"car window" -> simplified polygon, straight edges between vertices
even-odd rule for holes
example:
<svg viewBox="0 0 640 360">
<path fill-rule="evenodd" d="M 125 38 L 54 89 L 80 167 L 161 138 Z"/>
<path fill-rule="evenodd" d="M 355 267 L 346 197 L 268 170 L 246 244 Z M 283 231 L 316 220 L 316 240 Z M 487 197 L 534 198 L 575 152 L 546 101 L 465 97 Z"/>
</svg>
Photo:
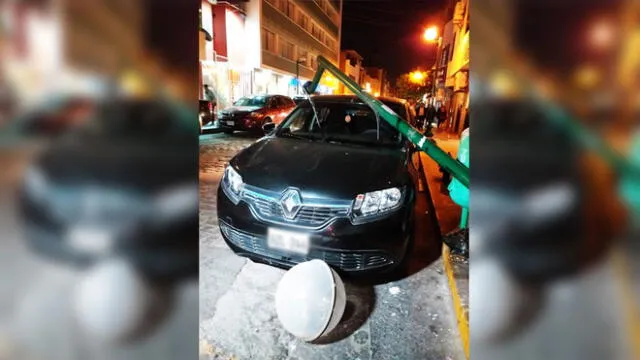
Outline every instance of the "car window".
<svg viewBox="0 0 640 360">
<path fill-rule="evenodd" d="M 278 132 L 278 136 L 300 137 L 315 140 L 321 140 L 367 144 L 399 144 L 401 138 L 398 132 L 381 118 L 379 120 L 379 138 L 378 134 L 378 120 L 375 113 L 367 106 L 363 104 L 343 102 L 313 102 L 316 106 L 315 112 L 309 103 L 303 103 L 289 116 Z"/>
<path fill-rule="evenodd" d="M 266 96 L 256 96 L 254 97 L 243 97 L 238 100 L 233 104 L 236 106 L 263 106 L 266 104 L 268 97 Z"/>
<path fill-rule="evenodd" d="M 295 103 L 291 98 L 283 96 L 281 99 L 284 106 L 290 107 L 291 106 L 295 106 Z"/>
</svg>

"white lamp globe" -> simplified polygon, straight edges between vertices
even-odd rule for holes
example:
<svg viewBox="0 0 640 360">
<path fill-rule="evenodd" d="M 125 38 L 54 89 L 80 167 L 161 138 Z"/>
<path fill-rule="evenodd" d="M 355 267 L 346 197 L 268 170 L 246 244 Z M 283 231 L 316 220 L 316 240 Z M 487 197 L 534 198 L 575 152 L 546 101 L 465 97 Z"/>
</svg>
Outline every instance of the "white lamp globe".
<svg viewBox="0 0 640 360">
<path fill-rule="evenodd" d="M 90 270 L 77 286 L 75 290 L 75 314 L 80 325 L 95 338 L 108 342 L 116 342 L 124 340 L 134 334 L 140 327 L 151 307 L 154 297 L 153 291 L 130 263 L 124 259 L 115 258 L 107 260 Z"/>
<path fill-rule="evenodd" d="M 293 335 L 306 341 L 313 341 L 330 332 L 336 327 L 343 315 L 346 303 L 346 295 L 344 285 L 337 273 L 321 260 L 313 260 L 295 265 L 284 275 L 279 284 L 276 292 L 275 301 L 277 315 L 284 328 Z"/>
</svg>

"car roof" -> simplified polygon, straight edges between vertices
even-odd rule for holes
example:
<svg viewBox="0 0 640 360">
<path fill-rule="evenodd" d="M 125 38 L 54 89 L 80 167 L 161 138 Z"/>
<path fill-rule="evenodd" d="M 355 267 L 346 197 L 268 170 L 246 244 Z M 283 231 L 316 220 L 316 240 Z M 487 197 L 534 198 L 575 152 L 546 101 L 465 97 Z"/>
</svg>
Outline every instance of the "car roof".
<svg viewBox="0 0 640 360">
<path fill-rule="evenodd" d="M 314 95 L 312 99 L 316 101 L 331 102 L 345 102 L 343 103 L 352 102 L 356 102 L 363 103 L 357 96 L 353 95 Z M 390 97 L 377 97 L 377 99 L 385 103 L 405 104 L 406 100 L 398 98 Z"/>
</svg>

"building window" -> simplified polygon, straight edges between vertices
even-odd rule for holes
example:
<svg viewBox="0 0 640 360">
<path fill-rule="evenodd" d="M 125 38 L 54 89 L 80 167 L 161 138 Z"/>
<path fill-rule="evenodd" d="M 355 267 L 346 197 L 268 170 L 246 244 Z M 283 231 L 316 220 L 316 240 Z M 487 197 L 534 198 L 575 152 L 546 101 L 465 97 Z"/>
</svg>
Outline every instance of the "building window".
<svg viewBox="0 0 640 360">
<path fill-rule="evenodd" d="M 277 6 L 280 11 L 286 14 L 287 12 L 288 5 L 288 1 L 286 0 L 279 0 Z"/>
<path fill-rule="evenodd" d="M 294 19 L 295 15 L 295 6 L 293 2 L 291 1 L 287 1 L 287 5 L 285 13 L 290 19 Z"/>
<path fill-rule="evenodd" d="M 308 31 L 309 19 L 309 17 L 301 12 L 299 14 L 298 24 L 305 30 Z"/>
<path fill-rule="evenodd" d="M 322 42 L 323 42 L 323 36 L 322 38 L 323 33 L 319 26 L 312 22 L 311 28 L 311 32 L 313 36 L 314 37 Z"/>
<path fill-rule="evenodd" d="M 264 28 L 262 30 L 262 48 L 265 50 L 275 53 L 276 51 L 276 38 L 275 33 L 272 32 Z"/>
<path fill-rule="evenodd" d="M 316 56 L 311 55 L 310 57 L 311 67 L 314 70 L 318 69 L 317 68 L 317 61 Z"/>
<path fill-rule="evenodd" d="M 326 46 L 330 48 L 330 49 L 334 49 L 335 45 L 335 41 L 331 38 L 327 36 L 326 35 L 325 42 Z"/>
<path fill-rule="evenodd" d="M 292 60 L 294 60 L 294 53 L 295 49 L 294 44 L 290 42 L 283 39 L 282 38 L 281 44 L 281 48 L 280 55 L 285 58 Z"/>
<path fill-rule="evenodd" d="M 309 60 L 309 55 L 307 51 L 303 50 L 299 50 L 298 56 L 298 60 L 305 58 L 304 59 L 303 61 L 300 61 L 300 64 L 306 67 L 308 66 Z"/>
</svg>

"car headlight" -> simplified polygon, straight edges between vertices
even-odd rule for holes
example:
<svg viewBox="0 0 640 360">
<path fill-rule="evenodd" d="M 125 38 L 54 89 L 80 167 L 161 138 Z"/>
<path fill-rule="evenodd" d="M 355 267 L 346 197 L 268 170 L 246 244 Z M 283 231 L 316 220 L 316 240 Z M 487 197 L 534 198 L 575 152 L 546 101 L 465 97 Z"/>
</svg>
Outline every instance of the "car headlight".
<svg viewBox="0 0 640 360">
<path fill-rule="evenodd" d="M 241 197 L 244 186 L 243 180 L 239 173 L 231 166 L 227 166 L 222 181 L 222 187 L 225 192 L 230 199 L 236 204 L 239 202 Z"/>
<path fill-rule="evenodd" d="M 154 204 L 158 215 L 164 219 L 177 219 L 194 215 L 198 210 L 198 205 L 199 196 L 197 184 L 194 183 L 190 183 L 179 186 L 173 187 L 158 194 L 155 198 Z"/>
<path fill-rule="evenodd" d="M 378 215 L 384 214 L 396 209 L 400 206 L 404 192 L 399 188 L 396 187 L 357 195 L 354 201 L 352 211 L 355 219 L 374 217 Z"/>
<path fill-rule="evenodd" d="M 252 112 L 248 114 L 248 117 L 255 118 L 260 117 L 262 114 L 259 112 Z"/>
</svg>

